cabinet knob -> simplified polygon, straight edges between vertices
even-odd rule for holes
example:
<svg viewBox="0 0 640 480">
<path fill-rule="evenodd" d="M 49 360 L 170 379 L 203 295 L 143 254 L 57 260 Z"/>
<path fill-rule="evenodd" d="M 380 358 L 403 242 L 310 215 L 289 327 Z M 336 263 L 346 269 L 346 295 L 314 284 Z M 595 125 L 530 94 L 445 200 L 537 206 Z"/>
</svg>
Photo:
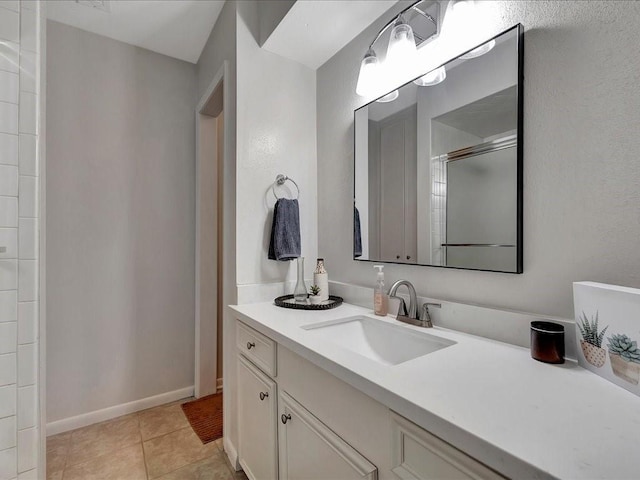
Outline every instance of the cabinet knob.
<svg viewBox="0 0 640 480">
<path fill-rule="evenodd" d="M 259 395 L 261 401 L 264 401 L 265 398 L 269 397 L 269 396 L 268 392 L 260 392 Z"/>
<path fill-rule="evenodd" d="M 400 255 L 398 255 L 397 254 L 396 259 L 400 259 Z"/>
<path fill-rule="evenodd" d="M 409 260 L 411 259 L 411 256 L 406 256 L 406 259 Z"/>
<path fill-rule="evenodd" d="M 254 347 L 255 347 L 255 343 L 253 342 L 247 342 L 247 349 L 249 350 Z"/>
<path fill-rule="evenodd" d="M 291 415 L 289 414 L 282 414 L 281 416 L 281 420 L 283 424 L 286 424 L 288 420 L 291 420 Z"/>
</svg>

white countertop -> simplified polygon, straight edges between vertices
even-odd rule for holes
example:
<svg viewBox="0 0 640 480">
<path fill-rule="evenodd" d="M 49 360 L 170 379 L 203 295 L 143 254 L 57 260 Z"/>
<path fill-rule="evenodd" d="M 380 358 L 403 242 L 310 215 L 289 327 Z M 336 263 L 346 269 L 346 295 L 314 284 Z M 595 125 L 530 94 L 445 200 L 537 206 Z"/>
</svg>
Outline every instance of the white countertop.
<svg viewBox="0 0 640 480">
<path fill-rule="evenodd" d="M 441 328 L 423 329 L 398 322 L 392 317 L 375 317 L 371 310 L 347 304 L 328 311 L 304 311 L 280 308 L 271 303 L 259 303 L 230 307 L 242 321 L 470 455 L 511 478 L 540 478 L 555 477 L 565 479 L 601 478 L 606 479 L 640 479 L 640 398 L 581 368 L 572 362 L 561 365 L 549 365 L 532 360 L 527 349 Z M 395 366 L 387 366 L 322 340 L 300 326 L 354 316 L 364 315 L 458 342 L 452 346 Z"/>
</svg>

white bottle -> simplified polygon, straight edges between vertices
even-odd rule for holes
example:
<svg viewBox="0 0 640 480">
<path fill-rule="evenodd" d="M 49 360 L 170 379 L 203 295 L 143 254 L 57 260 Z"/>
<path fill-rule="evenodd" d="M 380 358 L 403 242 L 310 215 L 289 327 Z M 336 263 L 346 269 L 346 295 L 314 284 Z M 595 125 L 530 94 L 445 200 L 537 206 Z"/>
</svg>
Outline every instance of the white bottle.
<svg viewBox="0 0 640 480">
<path fill-rule="evenodd" d="M 329 293 L 328 274 L 325 269 L 324 265 L 324 261 L 322 258 L 318 258 L 316 268 L 314 272 L 314 284 L 320 288 L 319 296 L 321 302 L 327 301 L 329 298 Z"/>
<path fill-rule="evenodd" d="M 377 278 L 376 283 L 374 289 L 374 314 L 382 316 L 386 316 L 388 312 L 388 297 L 385 291 L 383 265 L 374 265 L 374 268 L 378 269 Z"/>
</svg>

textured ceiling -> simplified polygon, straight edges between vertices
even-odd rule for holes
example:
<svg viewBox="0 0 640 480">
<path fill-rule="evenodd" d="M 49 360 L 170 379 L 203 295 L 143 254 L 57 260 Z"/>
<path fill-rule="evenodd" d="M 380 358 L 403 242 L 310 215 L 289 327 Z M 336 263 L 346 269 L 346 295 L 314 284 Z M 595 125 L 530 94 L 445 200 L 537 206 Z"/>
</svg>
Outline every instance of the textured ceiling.
<svg viewBox="0 0 640 480">
<path fill-rule="evenodd" d="M 47 18 L 117 40 L 186 61 L 196 63 L 223 6 L 225 0 L 117 0 L 93 1 L 58 0 L 47 2 Z M 97 8 L 92 8 L 91 3 L 97 4 Z"/>
<path fill-rule="evenodd" d="M 395 4 L 399 0 L 299 0 L 291 8 L 263 45 L 265 49 L 303 64 L 313 69 L 317 69 Z"/>
</svg>

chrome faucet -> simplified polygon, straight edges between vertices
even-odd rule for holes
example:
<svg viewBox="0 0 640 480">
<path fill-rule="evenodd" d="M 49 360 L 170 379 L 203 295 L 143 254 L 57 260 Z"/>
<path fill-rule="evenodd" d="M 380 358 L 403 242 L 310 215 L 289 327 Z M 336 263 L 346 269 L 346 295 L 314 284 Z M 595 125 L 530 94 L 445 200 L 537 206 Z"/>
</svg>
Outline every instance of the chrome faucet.
<svg viewBox="0 0 640 480">
<path fill-rule="evenodd" d="M 417 310 L 417 297 L 415 289 L 409 281 L 405 280 L 398 280 L 389 288 L 388 297 L 399 300 L 399 307 L 397 316 L 397 320 L 417 326 L 428 328 L 434 327 L 429 313 L 429 306 L 440 308 L 442 304 L 434 303 L 423 303 L 419 317 Z M 402 285 L 406 286 L 409 292 L 409 309 L 407 310 L 406 304 L 403 298 L 396 296 L 397 290 Z"/>
<path fill-rule="evenodd" d="M 417 295 L 414 287 L 408 280 L 398 280 L 390 287 L 388 294 L 390 298 L 394 298 L 399 300 L 398 320 L 402 317 L 408 317 L 412 319 L 418 319 L 417 312 Z M 407 312 L 406 304 L 403 298 L 396 296 L 397 290 L 402 285 L 406 286 L 409 292 L 409 311 Z"/>
</svg>

